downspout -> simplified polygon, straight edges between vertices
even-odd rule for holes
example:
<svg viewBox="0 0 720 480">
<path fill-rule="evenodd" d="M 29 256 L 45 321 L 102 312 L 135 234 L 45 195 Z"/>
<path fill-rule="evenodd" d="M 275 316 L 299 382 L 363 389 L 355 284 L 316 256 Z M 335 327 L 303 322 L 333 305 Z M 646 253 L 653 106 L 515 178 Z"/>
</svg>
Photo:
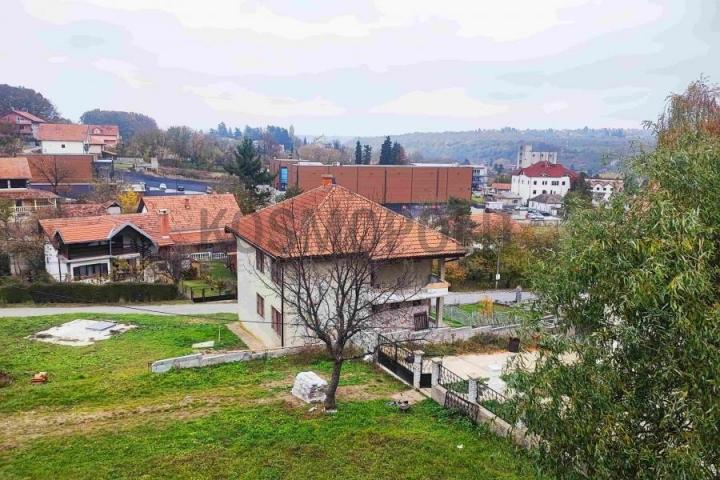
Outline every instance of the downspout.
<svg viewBox="0 0 720 480">
<path fill-rule="evenodd" d="M 284 340 L 285 334 L 284 311 L 284 268 L 281 264 L 281 330 L 280 334 L 281 340 L 281 348 L 285 346 L 285 342 Z"/>
</svg>

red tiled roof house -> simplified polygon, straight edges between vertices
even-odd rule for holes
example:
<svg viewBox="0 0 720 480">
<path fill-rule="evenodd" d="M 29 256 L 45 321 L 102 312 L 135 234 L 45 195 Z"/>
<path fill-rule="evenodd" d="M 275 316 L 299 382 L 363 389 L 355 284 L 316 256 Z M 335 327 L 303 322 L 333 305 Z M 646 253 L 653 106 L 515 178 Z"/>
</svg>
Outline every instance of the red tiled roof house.
<svg viewBox="0 0 720 480">
<path fill-rule="evenodd" d="M 0 123 L 6 123 L 14 126 L 15 132 L 27 138 L 33 137 L 37 131 L 39 125 L 45 123 L 45 120 L 30 113 L 21 110 L 11 109 L 11 110 L 0 115 Z"/>
<path fill-rule="evenodd" d="M 567 168 L 560 164 L 545 162 L 538 162 L 527 167 L 522 168 L 512 174 L 512 193 L 518 195 L 525 204 L 532 198 L 542 194 L 551 194 L 564 197 L 570 189 L 573 183 L 577 178 L 577 173 Z"/>
<path fill-rule="evenodd" d="M 12 212 L 15 217 L 27 215 L 40 209 L 48 209 L 56 207 L 58 196 L 51 192 L 30 187 L 32 175 L 28 160 L 23 157 L 0 158 L 0 198 L 12 202 Z"/>
<path fill-rule="evenodd" d="M 232 235 L 225 232 L 224 225 L 234 221 L 241 214 L 233 195 L 163 196 L 143 199 L 139 208 L 139 213 L 129 214 L 43 219 L 38 223 L 46 238 L 46 269 L 57 281 L 70 281 L 92 279 L 104 280 L 112 274 L 114 261 L 121 259 L 136 267 L 141 260 L 160 258 L 167 249 L 182 247 L 182 255 L 223 256 L 234 243 Z"/>
<path fill-rule="evenodd" d="M 385 255 L 373 248 L 370 260 L 377 260 L 377 268 L 367 288 L 379 288 L 403 275 L 408 284 L 405 293 L 394 293 L 372 310 L 380 328 L 426 329 L 435 324 L 430 315 L 434 306 L 435 318 L 442 318 L 443 299 L 450 285 L 444 281 L 445 261 L 465 256 L 465 249 L 452 239 L 392 211 L 340 185 L 324 185 L 244 217 L 226 227 L 237 239 L 238 305 L 240 321 L 268 348 L 306 344 L 308 337 L 299 320 L 290 310 L 286 294 L 288 283 L 285 279 L 290 263 L 299 258 L 312 258 L 312 268 L 319 272 L 331 265 L 331 259 L 339 254 L 328 239 L 334 235 L 328 225 L 338 221 L 343 222 L 339 230 L 350 233 L 361 231 L 369 233 L 358 241 L 356 251 L 363 253 L 363 238 L 372 237 L 372 229 L 383 228 L 380 242 L 392 243 L 394 248 Z M 364 223 L 362 229 L 355 223 L 346 226 L 346 219 L 373 218 L 377 221 Z M 432 275 L 434 261 L 439 263 L 439 276 Z M 292 245 L 302 245 L 302 249 L 294 249 Z M 385 236 L 386 229 L 395 233 Z"/>
</svg>

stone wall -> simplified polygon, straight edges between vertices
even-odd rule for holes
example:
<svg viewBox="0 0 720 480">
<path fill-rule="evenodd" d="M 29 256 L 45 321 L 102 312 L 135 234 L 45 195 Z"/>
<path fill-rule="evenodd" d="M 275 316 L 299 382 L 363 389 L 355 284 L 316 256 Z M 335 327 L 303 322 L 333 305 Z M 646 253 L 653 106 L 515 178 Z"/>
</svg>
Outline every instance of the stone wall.
<svg viewBox="0 0 720 480">
<path fill-rule="evenodd" d="M 307 347 L 304 346 L 271 349 L 260 351 L 253 351 L 247 350 L 212 353 L 200 353 L 160 360 L 153 362 L 150 368 L 153 373 L 164 373 L 174 368 L 178 369 L 202 367 L 219 364 L 270 358 L 275 358 L 299 353 Z"/>
</svg>

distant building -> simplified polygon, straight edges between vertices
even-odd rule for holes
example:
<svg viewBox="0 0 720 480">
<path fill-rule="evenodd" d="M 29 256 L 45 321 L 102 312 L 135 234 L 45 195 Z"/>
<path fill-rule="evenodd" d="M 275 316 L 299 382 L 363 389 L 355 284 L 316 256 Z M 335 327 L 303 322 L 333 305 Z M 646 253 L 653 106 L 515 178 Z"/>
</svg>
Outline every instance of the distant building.
<svg viewBox="0 0 720 480">
<path fill-rule="evenodd" d="M 331 175 L 334 179 L 335 183 L 376 202 L 386 205 L 409 205 L 445 203 L 452 197 L 471 200 L 473 167 L 453 164 L 379 165 L 328 165 L 317 162 L 306 162 L 298 160 L 274 159 L 270 163 L 270 172 L 274 174 L 273 186 L 282 191 L 291 186 L 298 187 L 304 191 L 308 191 L 321 185 L 323 175 Z"/>
<path fill-rule="evenodd" d="M 488 167 L 484 165 L 473 165 L 472 178 L 472 191 L 482 191 L 486 184 L 488 175 Z"/>
<path fill-rule="evenodd" d="M 596 206 L 608 201 L 614 194 L 624 191 L 624 182 L 621 175 L 613 172 L 598 174 L 598 177 L 586 179 L 587 185 L 592 195 L 592 203 Z"/>
<path fill-rule="evenodd" d="M 11 124 L 15 126 L 16 133 L 28 138 L 34 137 L 38 127 L 41 124 L 46 123 L 44 120 L 30 113 L 14 109 L 9 110 L 11 111 L 5 113 L 0 116 L 0 123 Z"/>
<path fill-rule="evenodd" d="M 531 145 L 526 145 L 521 146 L 517 156 L 516 169 L 525 168 L 539 162 L 546 162 L 552 164 L 557 164 L 557 152 L 534 152 Z"/>
<path fill-rule="evenodd" d="M 560 164 L 556 164 L 545 162 L 539 162 L 524 168 L 523 168 L 512 174 L 511 192 L 519 196 L 525 203 L 531 198 L 544 194 L 553 194 L 564 197 L 570 189 L 573 183 L 577 178 L 577 173 L 569 169 Z"/>
<path fill-rule="evenodd" d="M 65 124 L 53 124 L 45 123 L 38 126 L 35 138 L 39 143 L 43 154 L 61 155 L 70 154 L 92 154 L 99 158 L 109 155 L 115 156 L 115 150 L 120 140 L 119 129 L 116 125 L 87 125 Z"/>
<path fill-rule="evenodd" d="M 550 214 L 554 216 L 558 216 L 563 207 L 563 197 L 556 194 L 541 194 L 530 199 L 528 203 L 528 208 L 540 212 Z"/>
</svg>

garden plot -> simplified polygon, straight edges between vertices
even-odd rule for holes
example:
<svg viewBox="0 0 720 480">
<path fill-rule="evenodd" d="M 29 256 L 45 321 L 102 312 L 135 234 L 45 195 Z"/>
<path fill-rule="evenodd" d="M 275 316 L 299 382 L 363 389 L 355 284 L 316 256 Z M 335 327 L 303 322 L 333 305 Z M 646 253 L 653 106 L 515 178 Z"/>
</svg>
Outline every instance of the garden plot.
<svg viewBox="0 0 720 480">
<path fill-rule="evenodd" d="M 131 329 L 136 328 L 136 326 L 127 324 L 121 324 L 110 321 L 77 319 L 63 324 L 37 333 L 28 337 L 31 339 L 54 344 L 73 346 L 86 346 L 91 345 L 97 341 L 106 340 L 115 335 L 121 334 Z"/>
</svg>

